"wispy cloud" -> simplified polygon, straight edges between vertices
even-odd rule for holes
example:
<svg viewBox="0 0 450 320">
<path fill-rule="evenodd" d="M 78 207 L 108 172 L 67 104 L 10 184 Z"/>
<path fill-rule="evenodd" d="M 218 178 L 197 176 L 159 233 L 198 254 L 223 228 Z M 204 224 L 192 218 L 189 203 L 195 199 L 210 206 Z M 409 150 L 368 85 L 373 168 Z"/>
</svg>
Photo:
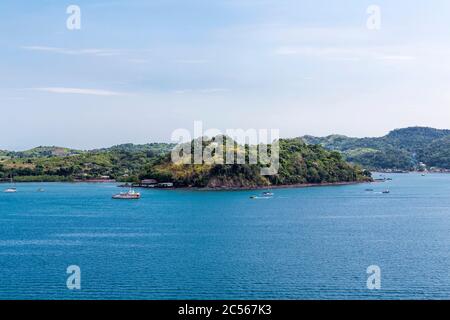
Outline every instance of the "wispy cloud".
<svg viewBox="0 0 450 320">
<path fill-rule="evenodd" d="M 195 93 L 209 94 L 220 93 L 229 92 L 230 90 L 231 89 L 223 88 L 206 88 L 202 89 L 185 89 L 177 90 L 174 92 L 178 94 Z"/>
<path fill-rule="evenodd" d="M 136 64 L 146 64 L 152 61 L 148 59 L 138 58 L 131 58 L 126 61 Z"/>
<path fill-rule="evenodd" d="M 386 55 L 378 57 L 379 60 L 392 61 L 411 61 L 416 60 L 416 58 L 415 56 L 401 55 Z"/>
<path fill-rule="evenodd" d="M 204 64 L 209 62 L 208 60 L 204 59 L 179 59 L 174 61 L 177 63 L 182 64 Z"/>
<path fill-rule="evenodd" d="M 72 49 L 56 47 L 42 46 L 22 46 L 21 48 L 25 50 L 46 52 L 59 54 L 74 55 L 87 55 L 103 57 L 108 56 L 117 56 L 123 54 L 122 50 L 116 49 L 101 49 L 97 48 L 79 49 Z"/>
<path fill-rule="evenodd" d="M 276 49 L 274 54 L 282 56 L 302 56 L 335 60 L 359 61 L 365 59 L 370 59 L 394 62 L 405 62 L 417 60 L 416 56 L 408 54 L 404 54 L 404 52 L 416 52 L 418 51 L 408 47 L 392 47 L 388 46 L 372 47 L 360 47 L 356 46 L 352 47 L 326 46 L 284 46 Z"/>
<path fill-rule="evenodd" d="M 116 96 L 123 95 L 123 93 L 113 91 L 105 90 L 94 89 L 82 88 L 78 88 L 56 87 L 44 87 L 42 88 L 33 88 L 34 90 L 52 93 L 61 94 L 76 94 L 85 95 L 106 96 Z"/>
<path fill-rule="evenodd" d="M 353 27 L 321 27 L 313 28 L 279 24 L 265 24 L 242 26 L 221 30 L 224 38 L 234 35 L 243 43 L 254 41 L 272 46 L 272 54 L 289 58 L 300 57 L 338 61 L 355 61 L 372 60 L 376 61 L 402 64 L 430 56 L 448 49 L 440 48 L 438 52 L 436 45 L 429 49 L 425 44 L 394 41 L 388 36 L 380 37 L 374 39 L 372 34 L 365 28 Z"/>
<path fill-rule="evenodd" d="M 95 56 L 100 57 L 119 56 L 124 54 L 126 50 L 118 49 L 106 49 L 96 48 L 76 49 L 62 48 L 58 47 L 40 46 L 22 46 L 21 49 L 31 51 L 37 51 L 51 53 L 71 55 L 78 55 Z"/>
<path fill-rule="evenodd" d="M 0 100 L 11 101 L 16 101 L 25 100 L 25 98 L 23 97 L 0 97 Z"/>
</svg>

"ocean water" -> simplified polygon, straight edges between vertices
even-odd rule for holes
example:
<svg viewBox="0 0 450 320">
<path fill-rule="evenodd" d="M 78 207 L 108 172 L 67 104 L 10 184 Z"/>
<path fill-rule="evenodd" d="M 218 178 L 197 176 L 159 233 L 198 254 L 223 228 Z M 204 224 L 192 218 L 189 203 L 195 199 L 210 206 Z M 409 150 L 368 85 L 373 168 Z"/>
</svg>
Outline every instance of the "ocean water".
<svg viewBox="0 0 450 320">
<path fill-rule="evenodd" d="M 112 200 L 110 196 L 122 190 L 111 184 L 65 184 L 59 183 L 17 184 L 18 192 L 14 194 L 0 193 L 0 299 L 450 299 L 450 175 L 391 174 L 392 182 L 331 187 L 273 190 L 275 194 L 271 199 L 248 199 L 256 191 L 216 192 L 176 190 L 142 190 L 142 199 L 137 201 Z M 66 285 L 68 265 L 78 265 L 81 270 L 81 290 L 69 290 Z M 381 290 L 368 290 L 366 270 L 372 264 L 381 268 Z M 384 189 L 389 189 L 391 194 L 381 194 Z M 46 192 L 38 193 L 37 188 L 44 188 Z"/>
</svg>

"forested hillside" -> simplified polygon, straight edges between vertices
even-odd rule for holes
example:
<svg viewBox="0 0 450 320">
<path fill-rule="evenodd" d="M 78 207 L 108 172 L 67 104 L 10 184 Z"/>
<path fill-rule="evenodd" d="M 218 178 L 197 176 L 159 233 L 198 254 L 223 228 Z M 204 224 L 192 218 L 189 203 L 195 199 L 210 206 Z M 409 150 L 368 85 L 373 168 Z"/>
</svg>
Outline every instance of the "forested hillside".
<svg viewBox="0 0 450 320">
<path fill-rule="evenodd" d="M 277 175 L 262 176 L 260 170 L 264 165 L 258 164 L 231 165 L 221 164 L 210 165 L 206 164 L 181 164 L 173 163 L 168 155 L 149 167 L 144 175 L 145 178 L 152 178 L 162 181 L 173 181 L 176 186 L 185 187 L 190 186 L 194 187 L 227 188 L 248 188 L 261 186 L 303 184 L 312 183 L 329 183 L 363 181 L 371 180 L 370 173 L 345 162 L 340 153 L 327 151 L 323 147 L 307 145 L 300 139 L 281 139 L 279 143 L 279 169 Z M 244 152 L 247 159 L 249 155 L 249 146 L 238 146 L 237 152 Z M 226 150 L 224 145 L 224 154 Z"/>
<path fill-rule="evenodd" d="M 355 138 L 338 135 L 333 135 L 325 137 L 319 137 L 305 136 L 301 138 L 309 144 L 319 144 L 327 149 L 342 152 L 346 160 L 363 166 L 372 169 L 388 169 L 411 170 L 423 168 L 419 165 L 422 161 L 428 168 L 434 167 L 446 169 L 450 169 L 450 130 L 442 130 L 424 127 L 410 127 L 412 128 L 398 129 L 394 130 L 385 136 L 376 138 Z"/>
</svg>

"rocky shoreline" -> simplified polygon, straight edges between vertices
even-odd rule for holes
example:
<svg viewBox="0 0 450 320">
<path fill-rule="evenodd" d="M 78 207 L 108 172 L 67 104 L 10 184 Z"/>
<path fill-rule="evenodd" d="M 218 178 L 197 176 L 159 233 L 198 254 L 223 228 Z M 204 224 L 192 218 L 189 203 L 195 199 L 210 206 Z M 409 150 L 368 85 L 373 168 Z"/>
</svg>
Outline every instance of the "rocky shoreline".
<svg viewBox="0 0 450 320">
<path fill-rule="evenodd" d="M 255 187 L 206 187 L 202 188 L 194 187 L 183 187 L 175 188 L 173 189 L 185 190 L 208 191 L 248 191 L 257 190 L 278 189 L 282 189 L 305 188 L 317 187 L 336 186 L 341 186 L 361 184 L 379 182 L 377 181 L 351 181 L 349 182 L 341 182 L 319 183 L 306 183 L 302 184 L 280 185 L 254 186 Z"/>
</svg>

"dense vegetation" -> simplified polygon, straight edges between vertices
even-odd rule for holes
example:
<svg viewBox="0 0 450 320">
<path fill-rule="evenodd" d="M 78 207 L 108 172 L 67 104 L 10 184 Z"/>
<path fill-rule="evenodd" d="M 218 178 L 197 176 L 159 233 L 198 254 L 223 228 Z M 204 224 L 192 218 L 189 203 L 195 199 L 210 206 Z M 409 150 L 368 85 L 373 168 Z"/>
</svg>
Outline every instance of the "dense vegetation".
<svg viewBox="0 0 450 320">
<path fill-rule="evenodd" d="M 0 150 L 0 180 L 7 180 L 13 177 L 17 181 L 71 181 L 104 178 L 108 177 L 120 181 L 137 181 L 143 178 L 155 178 L 161 181 L 172 181 L 181 186 L 249 186 L 346 181 L 353 181 L 365 177 L 360 169 L 348 165 L 345 160 L 370 170 L 379 169 L 407 170 L 424 169 L 423 163 L 427 168 L 440 168 L 450 170 L 450 130 L 443 130 L 421 127 L 414 127 L 394 130 L 385 136 L 376 138 L 353 138 L 340 135 L 333 135 L 326 137 L 305 136 L 300 139 L 280 140 L 280 165 L 279 174 L 275 176 L 260 176 L 260 165 L 197 165 L 185 166 L 175 165 L 170 162 L 170 154 L 173 144 L 155 143 L 142 145 L 124 144 L 105 149 L 86 151 L 55 147 L 38 147 L 27 151 L 15 152 Z M 248 152 L 248 148 L 240 146 L 242 152 Z"/>
<path fill-rule="evenodd" d="M 121 181 L 137 181 L 144 167 L 150 164 L 162 155 L 164 155 L 172 149 L 174 145 L 154 143 L 143 145 L 134 145 L 130 144 L 115 146 L 111 148 L 88 151 L 81 151 L 55 147 L 40 147 L 22 152 L 3 152 L 0 156 L 0 179 L 6 180 L 13 177 L 15 181 L 67 181 L 105 178 L 107 177 Z"/>
<path fill-rule="evenodd" d="M 39 147 L 25 152 L 2 152 L 0 160 L 0 179 L 8 180 L 12 177 L 16 181 L 69 181 L 99 179 L 115 179 L 119 181 L 135 182 L 147 178 L 155 179 L 161 182 L 172 182 L 177 186 L 207 187 L 220 188 L 242 188 L 286 184 L 325 183 L 360 181 L 370 179 L 370 173 L 346 163 L 338 152 L 328 151 L 318 145 L 308 145 L 300 139 L 280 140 L 279 174 L 264 177 L 261 173 L 262 164 L 248 164 L 251 152 L 256 152 L 247 145 L 242 146 L 235 143 L 232 148 L 233 152 L 244 156 L 247 164 L 178 164 L 172 162 L 170 152 L 174 146 L 170 144 L 124 145 L 115 146 L 111 148 L 88 151 L 83 151 L 54 147 Z M 202 141 L 201 151 L 210 146 L 211 141 Z M 198 140 L 187 145 L 193 149 Z M 225 158 L 227 151 L 224 144 L 223 154 Z M 270 151 L 272 146 L 267 146 Z"/>
<path fill-rule="evenodd" d="M 370 169 L 389 169 L 408 170 L 423 169 L 420 163 L 425 164 L 428 168 L 433 167 L 445 169 L 450 169 L 450 130 L 444 130 L 422 127 L 410 127 L 412 128 L 398 129 L 393 131 L 385 136 L 377 138 L 354 138 L 338 135 L 334 135 L 320 138 L 320 137 L 305 136 L 301 138 L 309 144 L 319 144 L 327 149 L 342 152 L 346 160 L 363 166 Z"/>
<path fill-rule="evenodd" d="M 260 164 L 200 164 L 194 165 L 173 163 L 168 155 L 162 158 L 155 164 L 147 167 L 147 171 L 142 177 L 147 178 L 154 178 L 161 181 L 170 181 L 181 187 L 189 186 L 193 187 L 228 188 L 248 188 L 260 186 L 301 184 L 312 183 L 324 183 L 347 182 L 370 180 L 370 173 L 345 162 L 340 153 L 327 151 L 318 145 L 313 146 L 305 144 L 301 139 L 282 139 L 279 144 L 280 148 L 279 160 L 280 166 L 277 175 L 263 176 L 259 170 L 264 166 Z M 238 146 L 236 153 L 243 152 L 248 161 L 249 155 L 249 146 Z M 206 141 L 204 147 L 212 141 Z"/>
<path fill-rule="evenodd" d="M 450 135 L 442 138 L 437 139 L 426 145 L 418 151 L 417 157 L 422 161 L 427 164 L 437 167 L 441 168 L 450 169 Z"/>
</svg>

